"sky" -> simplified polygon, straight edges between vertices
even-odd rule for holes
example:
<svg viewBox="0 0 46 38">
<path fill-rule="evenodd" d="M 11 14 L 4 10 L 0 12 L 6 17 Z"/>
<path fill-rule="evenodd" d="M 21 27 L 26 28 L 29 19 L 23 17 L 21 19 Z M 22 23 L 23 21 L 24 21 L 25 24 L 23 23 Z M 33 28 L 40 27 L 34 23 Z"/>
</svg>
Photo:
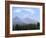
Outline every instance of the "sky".
<svg viewBox="0 0 46 38">
<path fill-rule="evenodd" d="M 36 21 L 40 22 L 40 9 L 38 8 L 34 8 L 22 7 L 13 7 L 12 10 L 12 19 L 16 17 L 16 16 L 23 20 L 24 18 L 28 18 L 38 20 Z"/>
</svg>

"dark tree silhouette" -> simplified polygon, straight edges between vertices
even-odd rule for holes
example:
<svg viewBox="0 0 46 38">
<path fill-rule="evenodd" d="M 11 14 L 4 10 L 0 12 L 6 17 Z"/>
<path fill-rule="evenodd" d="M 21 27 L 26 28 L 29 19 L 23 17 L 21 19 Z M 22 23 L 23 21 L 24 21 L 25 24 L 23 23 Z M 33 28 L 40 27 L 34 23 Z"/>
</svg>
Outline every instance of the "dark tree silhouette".
<svg viewBox="0 0 46 38">
<path fill-rule="evenodd" d="M 20 24 L 22 25 L 19 24 L 13 25 L 13 30 L 33 30 L 40 29 L 40 23 L 38 22 L 36 26 L 36 24 Z M 37 26 L 37 29 L 36 27 Z"/>
<path fill-rule="evenodd" d="M 40 23 L 38 21 L 37 26 L 37 28 L 40 29 Z"/>
</svg>

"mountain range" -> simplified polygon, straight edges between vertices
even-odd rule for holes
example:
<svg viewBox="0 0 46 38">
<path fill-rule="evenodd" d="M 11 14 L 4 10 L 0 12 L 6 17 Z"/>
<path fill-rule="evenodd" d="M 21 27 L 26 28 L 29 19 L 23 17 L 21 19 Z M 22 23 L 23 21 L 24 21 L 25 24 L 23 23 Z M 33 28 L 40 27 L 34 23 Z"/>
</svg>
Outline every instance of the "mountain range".
<svg viewBox="0 0 46 38">
<path fill-rule="evenodd" d="M 17 16 L 12 19 L 13 24 L 37 24 L 38 21 L 37 20 L 26 17 L 27 18 L 22 19 Z"/>
</svg>

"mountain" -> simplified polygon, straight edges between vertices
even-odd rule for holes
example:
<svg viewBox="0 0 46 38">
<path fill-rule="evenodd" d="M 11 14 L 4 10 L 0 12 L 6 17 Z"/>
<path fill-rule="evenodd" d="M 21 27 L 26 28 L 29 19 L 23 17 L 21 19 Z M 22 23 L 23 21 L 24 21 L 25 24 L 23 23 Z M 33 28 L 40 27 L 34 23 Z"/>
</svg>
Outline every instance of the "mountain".
<svg viewBox="0 0 46 38">
<path fill-rule="evenodd" d="M 24 18 L 23 22 L 27 24 L 37 24 L 37 21 L 34 19 L 28 18 Z"/>
<path fill-rule="evenodd" d="M 34 19 L 29 18 L 27 17 L 23 19 L 20 18 L 16 16 L 17 17 L 13 18 L 13 24 L 37 24 L 37 21 Z"/>
<path fill-rule="evenodd" d="M 16 16 L 17 17 L 13 18 L 13 24 L 23 24 L 23 22 L 20 18 Z"/>
</svg>

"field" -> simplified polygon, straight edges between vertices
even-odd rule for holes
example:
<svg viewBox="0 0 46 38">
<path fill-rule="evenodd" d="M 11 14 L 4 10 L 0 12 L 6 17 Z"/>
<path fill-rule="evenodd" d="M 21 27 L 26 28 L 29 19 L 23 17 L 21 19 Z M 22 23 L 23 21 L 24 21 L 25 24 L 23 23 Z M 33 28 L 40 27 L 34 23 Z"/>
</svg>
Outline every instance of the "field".
<svg viewBox="0 0 46 38">
<path fill-rule="evenodd" d="M 35 24 L 24 24 L 18 25 L 20 24 L 13 25 L 13 30 L 12 28 L 13 31 L 22 30 L 35 30 L 40 29 L 40 23 L 38 21 L 37 25 Z"/>
</svg>

